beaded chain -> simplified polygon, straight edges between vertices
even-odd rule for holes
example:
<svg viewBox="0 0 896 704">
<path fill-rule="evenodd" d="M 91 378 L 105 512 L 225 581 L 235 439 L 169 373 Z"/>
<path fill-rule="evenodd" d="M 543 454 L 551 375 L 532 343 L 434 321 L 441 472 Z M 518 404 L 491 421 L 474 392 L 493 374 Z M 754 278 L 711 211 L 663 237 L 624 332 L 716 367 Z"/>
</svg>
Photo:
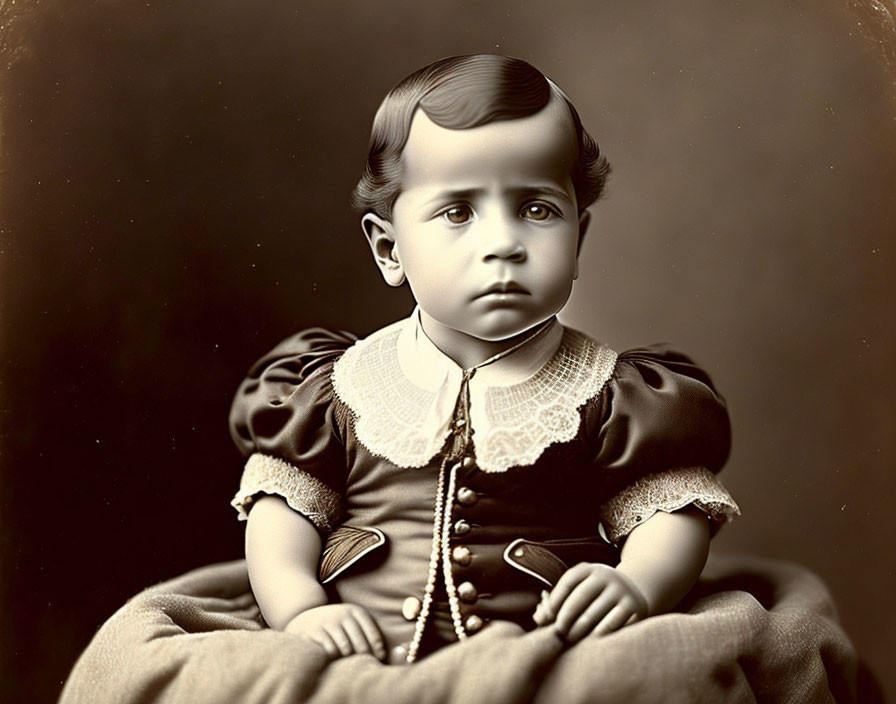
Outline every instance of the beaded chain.
<svg viewBox="0 0 896 704">
<path fill-rule="evenodd" d="M 449 459 L 447 455 L 443 460 L 439 472 L 434 513 L 432 545 L 429 563 L 427 579 L 420 611 L 416 620 L 413 639 L 408 647 L 406 660 L 409 664 L 415 661 L 422 639 L 427 620 L 433 599 L 438 571 L 440 555 L 442 522 L 445 500 L 444 492 L 445 482 L 445 469 Z"/>
<path fill-rule="evenodd" d="M 450 563 L 450 531 L 453 501 L 449 501 L 444 511 L 441 540 L 442 563 L 445 583 L 452 620 L 455 632 L 459 640 L 464 640 L 467 636 L 462 620 L 457 592 Z M 454 464 L 450 472 L 447 496 L 453 498 L 456 487 L 456 476 L 460 464 Z"/>
<path fill-rule="evenodd" d="M 465 423 L 462 443 L 451 452 L 446 453 L 439 470 L 433 520 L 433 533 L 426 585 L 420 611 L 416 619 L 413 638 L 409 645 L 406 660 L 409 664 L 415 662 L 417 657 L 434 597 L 436 582 L 441 564 L 454 629 L 459 641 L 467 638 L 460 610 L 460 603 L 450 564 L 450 539 L 453 505 L 459 461 L 470 446 L 472 431 L 469 421 L 470 400 L 469 383 L 477 370 L 510 354 L 529 342 L 548 328 L 553 319 L 543 322 L 532 334 L 511 347 L 464 371 L 459 398 Z M 445 480 L 447 465 L 451 462 L 455 462 L 448 472 L 448 484 L 446 492 Z"/>
<path fill-rule="evenodd" d="M 452 458 L 446 455 L 440 468 L 434 512 L 432 548 L 429 562 L 428 575 L 420 610 L 415 625 L 414 636 L 409 646 L 406 661 L 411 664 L 416 660 L 429 614 L 431 610 L 440 563 L 442 567 L 452 620 L 455 632 L 459 640 L 465 639 L 467 634 L 463 625 L 458 595 L 450 566 L 450 527 L 452 515 L 451 503 L 447 497 L 452 497 L 456 489 L 456 476 L 460 464 L 454 464 L 448 472 L 449 477 L 447 491 L 445 491 L 445 482 L 446 466 Z"/>
</svg>

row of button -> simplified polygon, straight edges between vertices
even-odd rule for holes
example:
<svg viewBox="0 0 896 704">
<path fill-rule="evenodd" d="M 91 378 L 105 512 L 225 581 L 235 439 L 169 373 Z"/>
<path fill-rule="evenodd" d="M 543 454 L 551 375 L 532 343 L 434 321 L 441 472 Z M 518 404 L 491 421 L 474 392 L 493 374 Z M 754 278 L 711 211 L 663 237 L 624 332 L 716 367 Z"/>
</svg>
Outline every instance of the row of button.
<svg viewBox="0 0 896 704">
<path fill-rule="evenodd" d="M 474 603 L 478 597 L 478 591 L 472 582 L 464 581 L 456 587 L 458 599 L 466 603 Z M 468 487 L 462 486 L 456 490 L 456 500 L 460 505 L 468 508 L 474 506 L 479 500 L 478 494 Z M 457 545 L 452 550 L 451 557 L 453 562 L 465 567 L 471 564 L 473 557 L 473 553 L 467 546 Z M 474 633 L 480 630 L 484 624 L 483 619 L 475 614 L 470 614 L 464 621 L 464 628 L 469 633 Z M 467 535 L 471 529 L 470 524 L 462 518 L 454 523 L 454 533 L 459 536 Z M 471 469 L 475 467 L 475 461 L 470 457 L 465 457 L 462 461 L 462 468 Z"/>
<path fill-rule="evenodd" d="M 422 609 L 422 601 L 417 597 L 409 596 L 402 603 L 401 612 L 404 619 L 408 621 L 417 621 Z M 475 491 L 462 485 L 455 493 L 455 499 L 460 506 L 471 507 L 478 503 L 479 497 Z M 452 548 L 451 560 L 461 566 L 470 566 L 474 555 L 468 546 L 459 545 Z M 458 585 L 456 589 L 458 598 L 465 603 L 475 602 L 478 597 L 478 590 L 471 582 L 465 581 Z M 464 619 L 464 627 L 467 632 L 474 633 L 480 630 L 485 623 L 481 617 L 471 614 Z M 458 536 L 467 535 L 473 527 L 461 517 L 453 525 L 453 533 Z M 408 644 L 402 644 L 393 648 L 392 661 L 403 661 L 408 651 Z M 454 467 L 454 471 L 476 468 L 475 461 L 470 457 L 465 457 L 460 464 Z M 455 421 L 455 427 L 459 430 L 466 424 L 462 418 Z"/>
</svg>

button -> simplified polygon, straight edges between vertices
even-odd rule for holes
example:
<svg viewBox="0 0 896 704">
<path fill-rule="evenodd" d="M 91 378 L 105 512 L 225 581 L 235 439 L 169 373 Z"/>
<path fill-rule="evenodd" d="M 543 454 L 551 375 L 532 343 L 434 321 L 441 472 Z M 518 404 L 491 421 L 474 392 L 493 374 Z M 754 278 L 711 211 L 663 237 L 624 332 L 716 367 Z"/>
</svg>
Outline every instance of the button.
<svg viewBox="0 0 896 704">
<path fill-rule="evenodd" d="M 472 552 L 467 546 L 460 545 L 453 548 L 451 555 L 452 560 L 456 563 L 462 566 L 468 566 L 472 561 Z"/>
<path fill-rule="evenodd" d="M 466 424 L 466 420 L 463 418 L 457 418 L 454 423 L 454 426 L 459 429 L 464 427 Z"/>
<path fill-rule="evenodd" d="M 408 653 L 409 645 L 408 643 L 402 643 L 392 648 L 389 654 L 389 662 L 394 665 L 406 663 Z"/>
<path fill-rule="evenodd" d="M 460 536 L 465 535 L 470 532 L 471 528 L 470 524 L 464 520 L 460 518 L 454 525 L 454 533 Z"/>
<path fill-rule="evenodd" d="M 471 633 L 474 633 L 478 631 L 483 627 L 484 623 L 483 619 L 478 616 L 474 614 L 466 618 L 464 625 L 466 630 Z"/>
<path fill-rule="evenodd" d="M 517 558 L 523 558 L 526 553 L 526 552 L 523 546 L 518 546 L 513 552 L 513 556 Z"/>
<path fill-rule="evenodd" d="M 415 621 L 419 615 L 422 606 L 421 602 L 417 597 L 409 596 L 403 601 L 401 611 L 404 618 L 408 621 Z"/>
<path fill-rule="evenodd" d="M 457 586 L 457 593 L 461 600 L 468 603 L 473 602 L 477 599 L 478 595 L 477 589 L 475 587 L 471 582 L 467 581 Z"/>
<path fill-rule="evenodd" d="M 471 506 L 477 503 L 478 497 L 475 491 L 466 487 L 462 487 L 457 490 L 456 497 L 459 503 L 465 506 Z"/>
<path fill-rule="evenodd" d="M 476 467 L 476 461 L 471 457 L 463 457 L 462 464 L 464 469 L 472 469 Z"/>
</svg>

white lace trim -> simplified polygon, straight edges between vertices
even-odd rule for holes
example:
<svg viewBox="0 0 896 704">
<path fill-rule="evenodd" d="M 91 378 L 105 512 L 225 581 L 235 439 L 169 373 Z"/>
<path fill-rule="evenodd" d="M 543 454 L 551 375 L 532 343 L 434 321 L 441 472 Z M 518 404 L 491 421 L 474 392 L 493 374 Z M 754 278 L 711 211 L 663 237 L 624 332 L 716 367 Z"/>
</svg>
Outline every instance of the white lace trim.
<svg viewBox="0 0 896 704">
<path fill-rule="evenodd" d="M 575 330 L 565 329 L 560 347 L 550 361 L 530 379 L 510 387 L 492 387 L 485 391 L 485 403 L 477 408 L 475 404 L 471 407 L 470 415 L 474 431 L 473 438 L 478 466 L 486 471 L 501 472 L 513 466 L 527 466 L 533 464 L 549 445 L 571 441 L 578 432 L 581 420 L 580 407 L 599 394 L 613 373 L 617 357 L 616 353 Z"/>
<path fill-rule="evenodd" d="M 488 387 L 482 395 L 474 392 L 470 415 L 477 465 L 485 472 L 503 472 L 511 467 L 532 465 L 551 444 L 570 441 L 577 434 L 581 420 L 580 407 L 600 392 L 613 373 L 617 357 L 615 352 L 577 331 L 564 329 L 563 338 L 555 355 L 532 377 L 513 385 Z M 334 365 L 332 380 L 335 394 L 353 411 L 355 436 L 373 455 L 383 457 L 400 467 L 424 467 L 439 452 L 450 433 L 449 424 L 433 421 L 440 412 L 437 393 L 421 389 L 408 380 L 401 368 L 397 350 L 400 327 L 390 326 L 355 344 Z"/>
<path fill-rule="evenodd" d="M 716 527 L 740 514 L 739 508 L 727 490 L 711 471 L 702 467 L 674 469 L 648 475 L 636 481 L 602 506 L 601 515 L 611 541 L 615 543 L 658 511 L 673 512 L 692 504 L 706 513 Z"/>
<path fill-rule="evenodd" d="M 276 457 L 255 452 L 248 460 L 243 471 L 239 490 L 230 504 L 237 510 L 239 520 L 247 520 L 250 507 L 258 494 L 278 495 L 284 498 L 289 506 L 302 514 L 322 530 L 329 530 L 335 525 L 341 515 L 341 500 L 339 494 L 311 475 Z"/>
<path fill-rule="evenodd" d="M 423 467 L 440 450 L 448 436 L 450 428 L 443 424 L 439 432 L 422 432 L 432 427 L 431 417 L 436 409 L 437 394 L 421 389 L 408 380 L 401 369 L 398 357 L 397 342 L 401 329 L 399 325 L 391 325 L 360 341 L 348 349 L 334 365 L 332 379 L 334 393 L 353 411 L 355 436 L 373 455 L 386 458 L 398 467 Z"/>
</svg>

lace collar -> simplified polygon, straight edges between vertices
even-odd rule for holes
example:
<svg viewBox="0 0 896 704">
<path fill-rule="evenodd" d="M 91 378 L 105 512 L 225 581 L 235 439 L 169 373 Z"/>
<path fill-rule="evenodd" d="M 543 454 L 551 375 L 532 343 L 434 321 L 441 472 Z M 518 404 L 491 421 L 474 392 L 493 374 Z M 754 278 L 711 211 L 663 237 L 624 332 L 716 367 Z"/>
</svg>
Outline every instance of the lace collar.
<svg viewBox="0 0 896 704">
<path fill-rule="evenodd" d="M 573 440 L 579 429 L 581 406 L 600 392 L 612 374 L 617 356 L 611 349 L 555 321 L 550 327 L 519 349 L 478 370 L 470 383 L 470 420 L 473 431 L 473 441 L 478 467 L 487 472 L 503 472 L 511 467 L 532 465 L 549 445 Z M 464 371 L 433 344 L 421 329 L 416 312 L 410 318 L 394 323 L 355 343 L 334 365 L 332 380 L 335 393 L 354 413 L 356 438 L 373 454 L 385 458 L 400 467 L 421 467 L 427 465 L 443 446 L 451 430 L 450 425 Z"/>
</svg>

